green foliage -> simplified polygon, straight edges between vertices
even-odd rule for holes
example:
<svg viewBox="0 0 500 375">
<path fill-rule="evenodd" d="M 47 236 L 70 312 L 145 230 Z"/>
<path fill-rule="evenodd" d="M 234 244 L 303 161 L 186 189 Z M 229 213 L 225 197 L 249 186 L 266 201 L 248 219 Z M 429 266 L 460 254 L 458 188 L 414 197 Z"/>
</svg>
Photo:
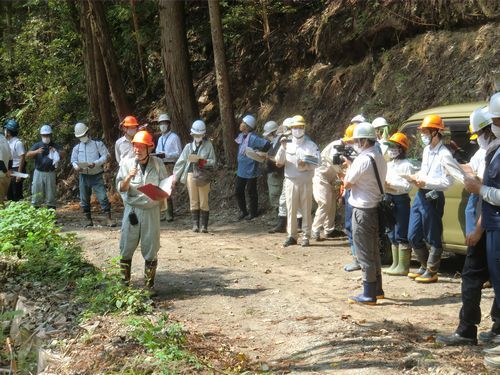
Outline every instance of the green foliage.
<svg viewBox="0 0 500 375">
<path fill-rule="evenodd" d="M 156 366 L 158 371 L 163 374 L 168 374 L 175 364 L 175 362 L 181 361 L 190 363 L 197 368 L 201 368 L 201 364 L 197 361 L 196 357 L 188 352 L 185 345 L 186 338 L 181 325 L 176 322 L 169 322 L 168 315 L 164 314 L 156 321 L 152 321 L 146 317 L 136 317 L 129 319 L 128 324 L 133 327 L 131 334 L 147 351 L 154 359 L 152 364 Z"/>
<path fill-rule="evenodd" d="M 79 302 L 86 304 L 88 314 L 103 314 L 111 312 L 122 311 L 131 314 L 137 314 L 152 311 L 151 302 L 146 291 L 124 286 L 122 282 L 120 269 L 115 258 L 110 266 L 100 271 L 93 272 L 86 275 L 77 282 L 77 294 Z"/>
<path fill-rule="evenodd" d="M 75 235 L 70 233 L 60 233 L 60 228 L 56 226 L 55 214 L 53 210 L 45 209 L 36 209 L 26 202 L 10 202 L 6 208 L 0 211 L 0 237 L 2 241 L 0 248 L 0 253 L 11 255 L 14 254 L 21 258 L 20 270 L 24 272 L 27 278 L 48 283 L 54 281 L 64 285 L 72 282 L 81 275 L 88 266 L 82 257 L 80 247 L 77 242 Z"/>
</svg>

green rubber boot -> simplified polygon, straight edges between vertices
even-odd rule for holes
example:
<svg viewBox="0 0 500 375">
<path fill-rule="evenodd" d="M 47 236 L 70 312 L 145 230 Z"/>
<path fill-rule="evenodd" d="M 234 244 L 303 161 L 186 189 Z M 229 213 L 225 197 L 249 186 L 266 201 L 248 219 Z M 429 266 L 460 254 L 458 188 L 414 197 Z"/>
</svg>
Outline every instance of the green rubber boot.
<svg viewBox="0 0 500 375">
<path fill-rule="evenodd" d="M 391 244 L 391 249 L 393 262 L 389 268 L 383 270 L 382 272 L 386 274 L 389 274 L 395 270 L 398 266 L 399 262 L 399 258 L 398 245 L 395 244 Z"/>
<path fill-rule="evenodd" d="M 394 276 L 407 276 L 409 272 L 411 257 L 411 248 L 406 244 L 400 244 L 398 248 L 399 256 L 399 262 L 397 267 L 391 270 L 386 272 L 387 275 Z"/>
</svg>

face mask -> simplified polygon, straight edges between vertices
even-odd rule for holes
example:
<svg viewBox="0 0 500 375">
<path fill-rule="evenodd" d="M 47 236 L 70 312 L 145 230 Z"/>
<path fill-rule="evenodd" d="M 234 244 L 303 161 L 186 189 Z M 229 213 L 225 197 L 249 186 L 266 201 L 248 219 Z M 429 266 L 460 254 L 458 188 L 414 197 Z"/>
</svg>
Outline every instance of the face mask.
<svg viewBox="0 0 500 375">
<path fill-rule="evenodd" d="M 480 135 L 479 135 L 477 139 L 477 142 L 480 148 L 483 149 L 487 149 L 489 142 L 486 138 L 484 133 Z"/>
<path fill-rule="evenodd" d="M 353 143 L 353 148 L 358 155 L 363 151 L 363 150 L 360 144 L 356 143 L 354 145 Z"/>
<path fill-rule="evenodd" d="M 42 142 L 45 144 L 49 144 L 50 142 L 50 137 L 46 137 L 42 136 L 41 139 L 42 137 Z"/>
<path fill-rule="evenodd" d="M 137 133 L 137 129 L 133 128 L 135 129 L 128 129 L 126 132 L 128 135 L 133 136 Z"/>
<path fill-rule="evenodd" d="M 167 133 L 169 129 L 168 125 L 164 124 L 160 125 L 160 131 L 163 133 Z"/>
<path fill-rule="evenodd" d="M 88 136 L 82 136 L 84 137 L 80 137 L 79 140 L 84 143 L 88 142 L 89 138 Z"/>
<path fill-rule="evenodd" d="M 292 131 L 292 135 L 293 137 L 298 139 L 303 137 L 305 133 L 305 130 L 300 128 L 293 128 Z"/>
<path fill-rule="evenodd" d="M 393 149 L 388 149 L 388 154 L 391 159 L 394 159 L 400 155 L 400 150 L 398 149 L 391 148 Z"/>
<path fill-rule="evenodd" d="M 431 142 L 431 136 L 426 134 L 421 134 L 421 139 L 422 143 L 426 146 L 430 144 Z"/>
<path fill-rule="evenodd" d="M 193 138 L 196 143 L 200 143 L 203 139 L 203 136 L 193 136 Z"/>
<path fill-rule="evenodd" d="M 495 136 L 496 138 L 500 138 L 500 126 L 497 126 L 493 124 L 491 127 L 492 132 Z"/>
</svg>

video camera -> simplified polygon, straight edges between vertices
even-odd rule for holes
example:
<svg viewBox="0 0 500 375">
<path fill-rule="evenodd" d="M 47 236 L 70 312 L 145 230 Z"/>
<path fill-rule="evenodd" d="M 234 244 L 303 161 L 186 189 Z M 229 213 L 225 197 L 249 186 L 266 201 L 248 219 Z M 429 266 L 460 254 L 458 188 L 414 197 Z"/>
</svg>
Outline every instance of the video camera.
<svg viewBox="0 0 500 375">
<path fill-rule="evenodd" d="M 336 151 L 337 152 L 333 155 L 332 162 L 335 165 L 341 165 L 343 164 L 345 159 L 347 159 L 352 160 L 356 153 L 355 151 L 352 147 L 348 146 L 347 147 L 344 143 L 340 143 L 333 146 Z"/>
</svg>

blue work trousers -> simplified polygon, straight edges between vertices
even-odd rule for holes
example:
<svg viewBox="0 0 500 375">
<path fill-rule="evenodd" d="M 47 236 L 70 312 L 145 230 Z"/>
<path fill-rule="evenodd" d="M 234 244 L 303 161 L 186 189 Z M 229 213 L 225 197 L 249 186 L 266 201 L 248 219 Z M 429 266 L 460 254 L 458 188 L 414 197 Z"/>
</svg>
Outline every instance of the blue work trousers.
<svg viewBox="0 0 500 375">
<path fill-rule="evenodd" d="M 348 201 L 350 196 L 350 190 L 345 190 L 344 198 L 345 212 L 345 224 L 344 226 L 346 235 L 347 235 L 349 243 L 351 248 L 351 252 L 354 257 L 356 256 L 356 251 L 354 245 L 352 234 L 352 216 L 353 208 L 349 203 Z"/>
<path fill-rule="evenodd" d="M 475 194 L 470 194 L 468 200 L 465 210 L 465 234 L 467 235 L 473 232 L 475 229 L 477 221 L 477 207 L 479 199 L 479 195 Z"/>
<path fill-rule="evenodd" d="M 408 194 L 395 195 L 391 194 L 387 194 L 391 201 L 393 202 L 394 206 L 393 210 L 396 223 L 387 234 L 392 245 L 403 244 L 408 244 L 408 231 L 410 211 L 410 198 Z"/>
<path fill-rule="evenodd" d="M 490 280 L 492 284 L 495 294 L 495 296 L 500 296 L 500 228 L 497 230 L 486 230 L 486 246 L 488 267 L 490 276 Z M 500 309 L 500 298 L 496 298 L 497 305 Z"/>
<path fill-rule="evenodd" d="M 410 212 L 408 235 L 408 239 L 413 249 L 421 249 L 426 248 L 426 243 L 430 246 L 436 249 L 442 249 L 442 235 L 443 229 L 442 218 L 444 211 L 445 198 L 443 192 L 437 192 L 437 199 L 429 200 L 425 199 L 425 195 L 430 190 L 420 189 L 414 199 Z"/>
<path fill-rule="evenodd" d="M 92 190 L 94 190 L 96 196 L 104 212 L 108 212 L 111 210 L 111 206 L 107 196 L 106 188 L 105 187 L 102 173 L 93 175 L 85 174 L 79 174 L 80 201 L 80 204 L 82 208 L 83 212 L 91 212 L 91 198 Z"/>
</svg>

